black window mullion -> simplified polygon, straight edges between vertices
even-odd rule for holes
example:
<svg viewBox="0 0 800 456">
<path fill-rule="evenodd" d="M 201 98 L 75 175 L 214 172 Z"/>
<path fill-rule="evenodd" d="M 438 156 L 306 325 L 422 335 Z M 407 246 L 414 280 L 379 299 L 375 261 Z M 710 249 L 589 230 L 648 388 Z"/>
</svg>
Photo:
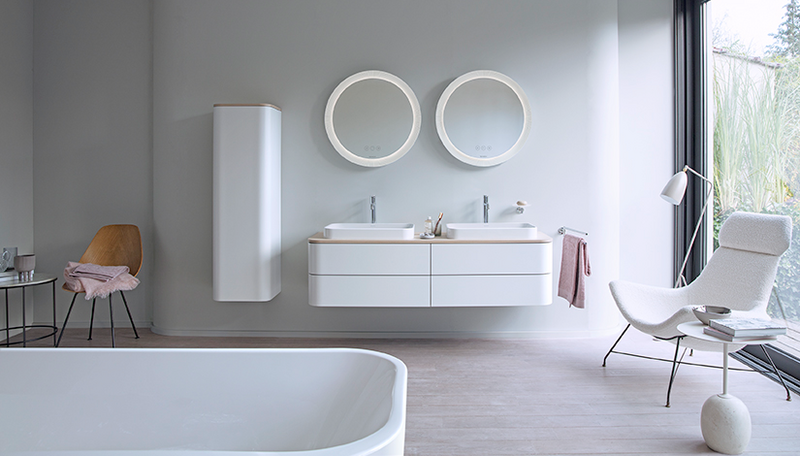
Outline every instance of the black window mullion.
<svg viewBox="0 0 800 456">
<path fill-rule="evenodd" d="M 675 108 L 676 143 L 675 168 L 676 172 L 687 166 L 709 178 L 707 166 L 706 116 L 707 110 L 705 88 L 706 88 L 703 4 L 709 0 L 675 0 L 674 42 L 675 62 L 675 91 L 676 99 Z M 674 277 L 677 277 L 692 238 L 695 226 L 702 215 L 702 210 L 707 190 L 707 184 L 695 176 L 689 174 L 687 190 L 682 204 L 676 206 L 675 227 Z M 714 221 L 703 218 L 703 223 L 688 259 L 684 273 L 686 280 L 690 282 L 699 275 L 706 262 L 707 240 L 705 235 L 706 224 Z"/>
</svg>

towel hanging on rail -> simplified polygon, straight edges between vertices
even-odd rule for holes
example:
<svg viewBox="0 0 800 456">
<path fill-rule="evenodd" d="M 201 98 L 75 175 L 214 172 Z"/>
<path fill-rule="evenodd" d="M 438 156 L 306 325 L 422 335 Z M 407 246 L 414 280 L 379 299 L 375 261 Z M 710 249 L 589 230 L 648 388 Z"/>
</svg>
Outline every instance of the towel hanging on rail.
<svg viewBox="0 0 800 456">
<path fill-rule="evenodd" d="M 558 289 L 558 296 L 567 300 L 570 305 L 579 308 L 585 308 L 585 277 L 591 276 L 591 268 L 588 255 L 588 245 L 585 239 L 569 234 L 565 234 L 563 240 L 561 265 Z"/>
</svg>

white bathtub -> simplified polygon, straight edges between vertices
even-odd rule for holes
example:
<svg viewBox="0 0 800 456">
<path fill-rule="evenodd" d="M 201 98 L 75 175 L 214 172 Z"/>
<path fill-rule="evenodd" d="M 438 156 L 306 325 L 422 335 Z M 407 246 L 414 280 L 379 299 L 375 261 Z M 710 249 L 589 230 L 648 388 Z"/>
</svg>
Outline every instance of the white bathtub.
<svg viewBox="0 0 800 456">
<path fill-rule="evenodd" d="M 407 369 L 399 359 L 380 353 L 354 349 L 118 349 L 0 348 L 0 454 L 103 454 L 151 456 L 187 454 L 210 456 L 254 454 L 263 455 L 353 456 L 358 455 L 402 456 L 404 448 Z"/>
</svg>

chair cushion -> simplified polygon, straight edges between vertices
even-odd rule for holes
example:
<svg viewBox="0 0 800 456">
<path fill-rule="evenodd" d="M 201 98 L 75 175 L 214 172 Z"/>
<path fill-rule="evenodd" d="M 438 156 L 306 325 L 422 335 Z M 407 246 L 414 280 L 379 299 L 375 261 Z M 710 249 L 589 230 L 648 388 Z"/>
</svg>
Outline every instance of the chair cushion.
<svg viewBox="0 0 800 456">
<path fill-rule="evenodd" d="M 790 245 L 792 233 L 792 225 L 791 218 L 787 216 L 741 212 L 735 212 L 723 223 L 719 233 L 719 246 L 773 255 L 781 255 Z"/>
</svg>

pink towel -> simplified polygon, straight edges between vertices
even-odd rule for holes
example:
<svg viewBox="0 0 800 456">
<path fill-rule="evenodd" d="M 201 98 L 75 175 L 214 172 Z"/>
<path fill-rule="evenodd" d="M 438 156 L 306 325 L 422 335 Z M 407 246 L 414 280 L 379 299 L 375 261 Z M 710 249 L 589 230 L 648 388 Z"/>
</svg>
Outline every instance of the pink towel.
<svg viewBox="0 0 800 456">
<path fill-rule="evenodd" d="M 586 241 L 582 238 L 565 233 L 563 240 L 562 249 L 562 258 L 558 288 L 558 296 L 567 300 L 571 306 L 578 308 L 585 308 L 585 277 L 591 275 L 591 269 L 588 254 L 588 246 Z"/>
<path fill-rule="evenodd" d="M 104 282 L 114 279 L 124 273 L 128 273 L 130 269 L 126 266 L 102 266 L 90 263 L 80 263 L 77 267 L 73 268 L 69 275 L 76 278 L 89 278 L 98 280 Z"/>
<path fill-rule="evenodd" d="M 75 276 L 76 269 L 80 267 L 82 263 L 69 262 L 64 270 L 65 284 L 71 290 L 77 292 L 85 292 L 85 299 L 88 300 L 98 297 L 104 298 L 116 291 L 126 291 L 134 289 L 140 281 L 127 272 L 128 268 L 124 267 L 126 272 L 118 274 L 114 278 L 104 281 L 80 275 Z M 92 266 L 98 267 L 96 264 Z"/>
</svg>

